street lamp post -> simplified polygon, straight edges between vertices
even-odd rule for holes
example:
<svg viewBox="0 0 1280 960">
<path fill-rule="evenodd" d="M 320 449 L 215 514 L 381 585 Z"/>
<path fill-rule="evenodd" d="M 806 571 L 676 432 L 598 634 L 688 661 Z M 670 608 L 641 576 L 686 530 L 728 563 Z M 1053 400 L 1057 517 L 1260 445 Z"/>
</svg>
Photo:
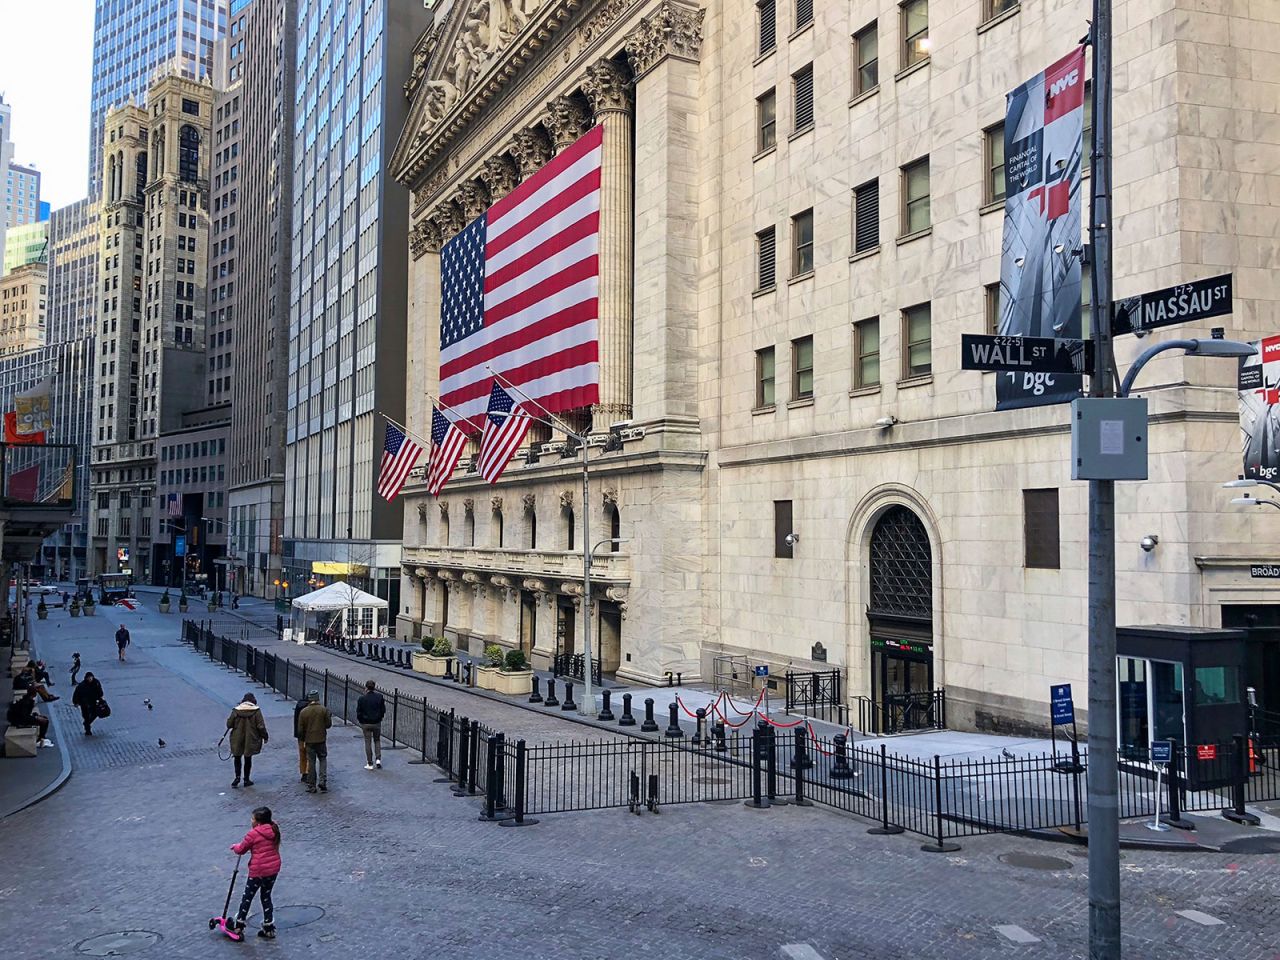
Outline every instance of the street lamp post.
<svg viewBox="0 0 1280 960">
<path fill-rule="evenodd" d="M 595 551 L 605 544 L 626 542 L 628 538 L 605 538 L 597 542 L 587 551 L 584 560 L 584 657 L 585 661 L 584 694 L 579 711 L 582 716 L 593 717 L 597 715 L 591 683 L 592 678 L 591 611 L 592 590 L 590 572 Z M 588 520 L 586 515 L 589 511 L 584 506 L 584 547 L 588 542 Z M 584 496 L 585 492 L 586 473 L 584 469 Z"/>
</svg>

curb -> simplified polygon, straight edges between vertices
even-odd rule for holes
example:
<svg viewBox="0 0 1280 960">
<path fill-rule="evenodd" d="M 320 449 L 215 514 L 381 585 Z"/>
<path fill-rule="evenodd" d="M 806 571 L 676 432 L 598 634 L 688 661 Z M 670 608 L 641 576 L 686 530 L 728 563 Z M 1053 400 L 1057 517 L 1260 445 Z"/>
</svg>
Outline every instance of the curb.
<svg viewBox="0 0 1280 960">
<path fill-rule="evenodd" d="M 50 725 L 57 737 L 56 745 L 61 761 L 60 771 L 53 781 L 27 800 L 21 802 L 11 809 L 0 812 L 0 820 L 6 819 L 48 798 L 58 791 L 70 779 L 72 769 L 62 727 L 56 711 L 49 710 Z M 30 649 L 34 650 L 34 643 Z"/>
</svg>

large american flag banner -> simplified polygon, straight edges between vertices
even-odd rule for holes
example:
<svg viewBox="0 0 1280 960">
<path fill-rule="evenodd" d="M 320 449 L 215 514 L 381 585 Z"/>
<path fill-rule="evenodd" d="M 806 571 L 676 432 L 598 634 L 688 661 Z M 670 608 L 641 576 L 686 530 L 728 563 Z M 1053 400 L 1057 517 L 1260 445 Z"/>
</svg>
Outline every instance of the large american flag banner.
<svg viewBox="0 0 1280 960">
<path fill-rule="evenodd" d="M 402 429 L 388 421 L 385 432 L 384 447 L 378 480 L 378 493 L 389 502 L 394 500 L 423 451 L 422 447 L 408 437 Z"/>
<path fill-rule="evenodd" d="M 483 427 L 493 378 L 490 367 L 547 411 L 556 412 L 588 406 L 598 402 L 598 270 L 602 127 L 596 126 L 444 245 L 441 254 L 442 305 L 441 313 L 440 401 L 477 427 Z"/>
<path fill-rule="evenodd" d="M 515 404 L 513 397 L 495 381 L 492 385 L 487 410 L 478 465 L 479 473 L 491 483 L 496 483 L 527 433 L 531 420 L 523 406 Z"/>
<path fill-rule="evenodd" d="M 454 421 L 441 412 L 438 408 L 433 408 L 431 436 L 431 448 L 428 472 L 428 491 L 433 496 L 437 496 L 450 478 L 467 441 L 467 437 Z"/>
</svg>

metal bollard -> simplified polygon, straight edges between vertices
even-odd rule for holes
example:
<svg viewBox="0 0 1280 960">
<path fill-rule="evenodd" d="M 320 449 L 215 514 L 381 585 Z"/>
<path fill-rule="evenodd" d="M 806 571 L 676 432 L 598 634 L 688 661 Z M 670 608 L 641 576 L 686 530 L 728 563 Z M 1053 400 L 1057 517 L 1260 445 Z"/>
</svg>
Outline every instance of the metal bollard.
<svg viewBox="0 0 1280 960">
<path fill-rule="evenodd" d="M 847 754 L 847 738 L 845 734 L 838 734 L 833 737 L 833 745 L 834 761 L 828 777 L 835 780 L 855 778 L 856 774 L 849 764 Z"/>
<path fill-rule="evenodd" d="M 1222 810 L 1223 817 L 1234 822 L 1254 826 L 1260 825 L 1260 819 L 1245 810 L 1245 787 L 1249 776 L 1248 763 L 1249 744 L 1246 737 L 1238 734 L 1233 736 L 1236 766 L 1235 781 L 1232 785 L 1233 806 Z"/>
<path fill-rule="evenodd" d="M 443 679 L 453 682 L 457 682 L 457 676 L 455 675 L 454 666 L 455 661 L 453 657 L 449 657 L 446 661 L 446 670 Z"/>
<path fill-rule="evenodd" d="M 556 695 L 556 684 L 554 678 L 548 678 L 547 687 L 547 694 L 543 705 L 548 708 L 559 706 L 559 701 Z"/>
<path fill-rule="evenodd" d="M 678 687 L 682 686 L 682 672 L 676 672 L 676 686 Z"/>
<path fill-rule="evenodd" d="M 1183 818 L 1181 809 L 1182 789 L 1180 770 L 1181 757 L 1179 742 L 1175 739 L 1171 739 L 1172 751 L 1171 761 L 1168 766 L 1167 777 L 1168 796 L 1167 815 L 1163 821 L 1179 829 L 1194 830 L 1195 824 Z"/>
<path fill-rule="evenodd" d="M 793 770 L 800 770 L 811 769 L 815 766 L 815 762 L 807 749 L 808 744 L 801 736 L 802 732 L 807 736 L 806 725 L 802 723 L 796 730 L 795 748 L 790 764 Z"/>
<path fill-rule="evenodd" d="M 645 717 L 640 728 L 642 732 L 657 732 L 659 728 L 654 716 L 654 702 L 652 698 L 646 698 L 645 703 Z"/>
<path fill-rule="evenodd" d="M 610 722 L 614 720 L 614 715 L 611 709 L 611 692 L 607 689 L 601 690 L 602 702 L 602 708 L 597 715 L 597 719 L 604 722 Z"/>
<path fill-rule="evenodd" d="M 726 724 L 722 721 L 717 721 L 713 727 L 715 742 L 714 750 L 718 752 L 724 752 L 728 749 L 726 742 Z"/>
<path fill-rule="evenodd" d="M 576 710 L 577 706 L 573 699 L 573 682 L 565 680 L 565 697 L 560 709 L 563 711 L 569 711 Z"/>
<path fill-rule="evenodd" d="M 684 732 L 680 726 L 678 715 L 678 705 L 673 702 L 669 707 L 669 724 L 663 736 L 670 738 L 684 738 Z"/>
<path fill-rule="evenodd" d="M 752 733 L 751 746 L 751 774 L 752 794 L 751 798 L 745 801 L 743 805 L 757 809 L 768 809 L 770 805 L 769 798 L 764 794 L 762 780 L 764 757 L 764 735 L 761 730 L 757 729 Z"/>
<path fill-rule="evenodd" d="M 797 806 L 811 806 L 812 802 L 805 797 L 805 771 L 813 766 L 813 762 L 810 758 L 808 753 L 807 738 L 808 734 L 803 724 L 796 728 L 794 739 L 792 765 L 794 769 L 795 792 L 793 802 Z"/>
<path fill-rule="evenodd" d="M 623 693 L 623 711 L 617 723 L 621 726 L 634 726 L 636 721 L 632 713 L 632 694 L 628 693 Z"/>
<path fill-rule="evenodd" d="M 473 662 L 468 661 L 465 665 L 464 685 L 469 687 L 474 685 L 473 678 Z"/>
<path fill-rule="evenodd" d="M 543 700 L 540 690 L 540 678 L 535 675 L 532 678 L 532 691 L 528 700 L 529 703 L 541 703 Z"/>
<path fill-rule="evenodd" d="M 697 746 L 701 746 L 710 742 L 710 738 L 705 733 L 706 709 L 699 706 L 696 711 L 696 725 L 694 737 L 691 742 Z"/>
<path fill-rule="evenodd" d="M 482 821 L 492 821 L 496 819 L 497 797 L 497 783 L 498 779 L 496 767 L 498 751 L 500 744 L 500 735 L 494 734 L 487 737 L 487 744 L 485 786 L 485 797 L 482 812 L 478 818 Z"/>
</svg>

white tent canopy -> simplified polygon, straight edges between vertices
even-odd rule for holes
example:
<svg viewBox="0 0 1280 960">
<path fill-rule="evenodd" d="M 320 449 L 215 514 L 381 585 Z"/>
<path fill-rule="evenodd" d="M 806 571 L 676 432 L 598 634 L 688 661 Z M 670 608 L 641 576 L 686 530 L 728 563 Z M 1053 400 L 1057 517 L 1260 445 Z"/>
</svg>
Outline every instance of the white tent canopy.
<svg viewBox="0 0 1280 960">
<path fill-rule="evenodd" d="M 292 600 L 291 635 L 298 642 L 305 642 L 309 629 L 319 630 L 352 640 L 360 638 L 375 638 L 385 635 L 385 615 L 380 619 L 378 611 L 387 609 L 389 605 L 387 601 L 342 581 L 337 581 L 322 588 Z"/>
<path fill-rule="evenodd" d="M 324 587 L 292 600 L 292 606 L 308 612 L 320 612 L 335 611 L 352 608 L 368 607 L 383 609 L 388 608 L 388 602 L 374 595 L 361 590 L 343 581 L 337 581 Z"/>
</svg>

